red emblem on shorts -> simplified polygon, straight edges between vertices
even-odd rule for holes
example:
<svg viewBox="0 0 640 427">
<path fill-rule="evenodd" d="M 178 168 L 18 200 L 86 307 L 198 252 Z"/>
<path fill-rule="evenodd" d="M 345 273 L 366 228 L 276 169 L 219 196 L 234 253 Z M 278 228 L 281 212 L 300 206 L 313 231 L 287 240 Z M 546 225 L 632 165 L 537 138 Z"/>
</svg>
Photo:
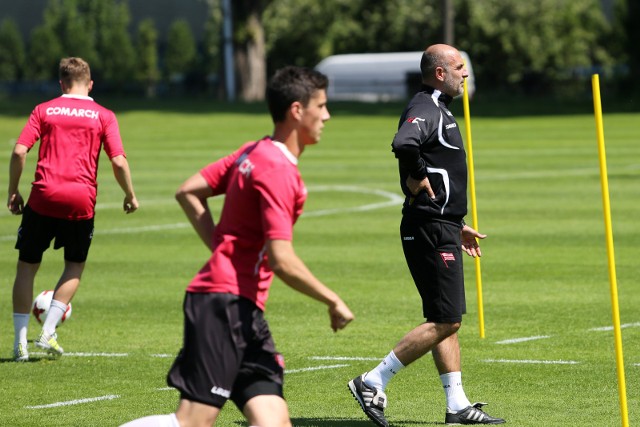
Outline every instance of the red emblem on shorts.
<svg viewBox="0 0 640 427">
<path fill-rule="evenodd" d="M 284 370 L 285 366 L 285 363 L 283 355 L 279 353 L 276 353 L 274 357 L 279 366 L 283 368 Z"/>
<path fill-rule="evenodd" d="M 443 261 L 446 267 L 449 268 L 447 261 L 455 261 L 455 257 L 453 253 L 451 253 L 441 252 L 440 254 Z"/>
</svg>

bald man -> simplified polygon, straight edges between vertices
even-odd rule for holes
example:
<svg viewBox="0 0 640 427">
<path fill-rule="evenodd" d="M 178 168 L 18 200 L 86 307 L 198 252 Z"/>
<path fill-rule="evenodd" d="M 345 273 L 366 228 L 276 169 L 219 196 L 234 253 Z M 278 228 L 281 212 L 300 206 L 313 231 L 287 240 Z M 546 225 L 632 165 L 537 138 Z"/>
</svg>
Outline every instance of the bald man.
<svg viewBox="0 0 640 427">
<path fill-rule="evenodd" d="M 401 240 L 406 261 L 422 301 L 424 322 L 406 334 L 389 354 L 374 369 L 355 378 L 348 383 L 349 389 L 368 417 L 378 426 L 385 427 L 389 425 L 384 414 L 387 403 L 385 389 L 388 382 L 402 369 L 431 351 L 446 395 L 445 424 L 503 424 L 505 420 L 490 416 L 481 409 L 483 403 L 472 404 L 465 395 L 461 379 L 461 358 L 457 332 L 461 326 L 462 316 L 466 311 L 462 251 L 473 257 L 482 256 L 477 240 L 487 237 L 465 224 L 464 218 L 467 213 L 467 165 L 463 141 L 456 120 L 447 108 L 453 98 L 462 94 L 464 81 L 468 73 L 459 51 L 448 45 L 438 44 L 427 47 L 421 59 L 422 89 L 412 98 L 402 114 L 391 146 L 398 161 L 401 188 L 405 196 L 400 229 Z"/>
</svg>

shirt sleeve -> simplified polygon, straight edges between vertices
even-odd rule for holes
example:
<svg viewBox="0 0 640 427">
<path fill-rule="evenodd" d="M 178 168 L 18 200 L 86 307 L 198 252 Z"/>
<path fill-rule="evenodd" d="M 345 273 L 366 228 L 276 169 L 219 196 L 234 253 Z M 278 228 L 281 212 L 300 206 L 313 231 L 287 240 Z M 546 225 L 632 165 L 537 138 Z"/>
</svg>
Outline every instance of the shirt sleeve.
<svg viewBox="0 0 640 427">
<path fill-rule="evenodd" d="M 32 148 L 36 141 L 40 139 L 41 131 L 41 123 L 39 111 L 37 106 L 32 112 L 28 120 L 20 134 L 18 138 L 17 143 L 24 145 L 29 148 Z"/>
<path fill-rule="evenodd" d="M 405 119 L 400 124 L 392 143 L 392 149 L 397 159 L 399 160 L 400 168 L 408 171 L 409 175 L 416 180 L 423 180 L 427 175 L 426 165 L 420 154 L 420 146 L 427 136 L 427 127 L 429 118 L 426 115 L 426 111 L 420 112 L 415 108 L 412 108 L 404 115 Z"/>
<path fill-rule="evenodd" d="M 266 239 L 277 240 L 286 240 L 291 241 L 293 237 L 293 226 L 296 216 L 297 184 L 294 176 L 282 170 L 276 170 L 263 174 L 255 180 L 255 187 L 260 195 L 260 208 L 262 215 L 263 228 Z"/>
<path fill-rule="evenodd" d="M 200 173 L 213 191 L 214 195 L 225 194 L 229 181 L 230 173 L 230 169 L 236 162 L 240 156 L 250 149 L 252 145 L 251 143 L 247 143 L 239 149 L 231 154 L 211 163 L 200 170 Z"/>
<path fill-rule="evenodd" d="M 104 135 L 103 139 L 104 149 L 109 159 L 111 159 L 119 155 L 125 155 L 125 153 L 121 137 L 117 120 L 115 114 L 108 110 L 100 115 L 101 117 L 106 116 L 103 123 L 104 129 Z"/>
</svg>

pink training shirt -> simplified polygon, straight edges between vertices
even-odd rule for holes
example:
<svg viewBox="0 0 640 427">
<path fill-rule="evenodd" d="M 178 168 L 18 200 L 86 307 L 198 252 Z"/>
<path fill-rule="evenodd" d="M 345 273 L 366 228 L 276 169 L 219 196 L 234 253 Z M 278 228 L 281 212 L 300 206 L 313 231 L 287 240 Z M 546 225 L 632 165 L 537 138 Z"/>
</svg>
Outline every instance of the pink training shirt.
<svg viewBox="0 0 640 427">
<path fill-rule="evenodd" d="M 116 156 L 125 154 L 115 114 L 95 102 L 88 96 L 63 95 L 50 101 L 37 105 L 31 114 L 17 141 L 30 149 L 40 140 L 38 160 L 28 204 L 37 213 L 48 216 L 65 219 L 76 220 L 88 219 L 94 217 L 97 191 L 97 175 L 100 150 L 102 146 L 110 159 Z"/>
<path fill-rule="evenodd" d="M 244 297 L 254 302 L 263 311 L 274 274 L 268 265 L 265 247 L 266 240 L 292 240 L 294 223 L 301 214 L 307 192 L 297 166 L 297 158 L 281 143 L 266 137 L 260 141 L 248 143 L 235 152 L 205 167 L 200 172 L 216 195 L 226 194 L 220 219 L 214 230 L 214 249 L 210 259 L 196 275 L 187 288 L 187 292 L 204 293 L 230 293 Z"/>
</svg>

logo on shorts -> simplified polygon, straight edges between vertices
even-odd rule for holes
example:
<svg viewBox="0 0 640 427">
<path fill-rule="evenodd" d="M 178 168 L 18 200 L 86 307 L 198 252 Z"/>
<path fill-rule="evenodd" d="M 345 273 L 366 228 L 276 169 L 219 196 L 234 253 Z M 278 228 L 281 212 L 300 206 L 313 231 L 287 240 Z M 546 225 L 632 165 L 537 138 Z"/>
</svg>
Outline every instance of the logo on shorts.
<svg viewBox="0 0 640 427">
<path fill-rule="evenodd" d="M 274 357 L 276 362 L 280 367 L 284 369 L 285 367 L 285 361 L 283 355 L 279 353 L 276 353 Z"/>
<path fill-rule="evenodd" d="M 448 263 L 448 261 L 455 261 L 455 257 L 453 253 L 441 252 L 440 254 L 443 261 L 446 267 L 449 268 Z"/>
<path fill-rule="evenodd" d="M 222 388 L 221 387 L 213 386 L 211 390 L 211 393 L 217 395 L 227 398 L 229 398 L 231 393 L 230 391 Z"/>
</svg>

